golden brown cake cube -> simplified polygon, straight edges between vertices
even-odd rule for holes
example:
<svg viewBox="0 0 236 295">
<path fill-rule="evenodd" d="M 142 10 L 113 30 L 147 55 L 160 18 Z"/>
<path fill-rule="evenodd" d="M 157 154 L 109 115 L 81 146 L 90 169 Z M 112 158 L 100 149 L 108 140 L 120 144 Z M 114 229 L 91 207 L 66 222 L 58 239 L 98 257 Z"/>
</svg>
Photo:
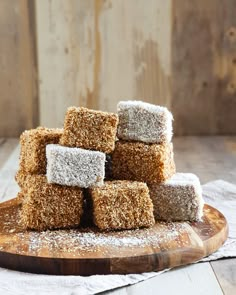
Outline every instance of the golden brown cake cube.
<svg viewBox="0 0 236 295">
<path fill-rule="evenodd" d="M 79 225 L 83 211 L 83 192 L 81 188 L 64 186 L 53 184 L 48 184 L 47 181 L 46 176 L 42 175 L 31 175 L 33 176 L 28 176 L 25 182 L 24 194 L 25 194 L 20 215 L 20 221 L 25 229 L 44 230 L 62 228 L 71 228 Z"/>
<path fill-rule="evenodd" d="M 104 186 L 100 187 L 92 188 L 90 190 L 93 206 L 93 216 L 94 222 L 100 230 L 108 230 L 131 229 L 143 227 L 149 227 L 154 224 L 153 205 L 149 193 L 147 185 L 145 183 L 133 181 L 107 181 Z"/>
<path fill-rule="evenodd" d="M 20 138 L 21 151 L 20 154 L 20 170 L 30 174 L 46 174 L 46 145 L 51 143 L 57 144 L 62 134 L 62 129 L 51 129 L 40 127 L 36 129 L 27 130 L 23 132 Z"/>
<path fill-rule="evenodd" d="M 62 136 L 60 140 L 60 144 L 65 146 L 72 147 L 77 147 L 109 153 L 113 151 L 115 146 L 115 142 L 117 126 L 118 122 L 118 115 L 111 113 L 104 112 L 92 110 L 86 108 L 80 107 L 70 107 L 67 111 L 65 118 L 64 127 L 64 131 Z"/>
<path fill-rule="evenodd" d="M 114 179 L 120 179 L 142 181 L 148 183 L 159 183 L 163 182 L 171 177 L 175 172 L 175 165 L 173 155 L 173 147 L 172 143 L 154 144 L 149 144 L 138 142 L 117 141 L 116 144 L 115 149 L 112 155 L 112 171 Z"/>
</svg>

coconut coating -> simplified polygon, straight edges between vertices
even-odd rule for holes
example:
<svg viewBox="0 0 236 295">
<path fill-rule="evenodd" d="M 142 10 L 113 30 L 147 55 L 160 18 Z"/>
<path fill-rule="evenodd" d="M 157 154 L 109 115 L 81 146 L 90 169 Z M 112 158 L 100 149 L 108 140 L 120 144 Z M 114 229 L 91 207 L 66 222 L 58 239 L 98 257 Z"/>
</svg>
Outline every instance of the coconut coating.
<svg viewBox="0 0 236 295">
<path fill-rule="evenodd" d="M 20 214 L 20 221 L 25 229 L 32 229 L 40 231 L 42 230 L 62 228 L 71 228 L 79 225 L 83 211 L 83 192 L 81 188 L 64 186 L 53 184 L 48 184 L 47 181 L 46 176 L 42 175 L 32 175 L 27 177 L 25 183 L 24 192 L 25 196 L 24 197 Z"/>
<path fill-rule="evenodd" d="M 38 127 L 37 129 L 33 129 L 24 131 L 20 137 L 20 143 L 21 147 L 20 156 L 20 162 L 19 166 L 20 170 L 24 171 L 30 174 L 46 174 L 46 145 L 49 144 L 54 143 L 54 144 L 58 143 L 60 138 L 62 134 L 62 129 L 50 129 L 42 127 Z"/>
<path fill-rule="evenodd" d="M 62 136 L 60 140 L 60 144 L 65 146 L 72 147 L 77 147 L 109 153 L 113 151 L 115 146 L 115 142 L 118 120 L 118 115 L 111 113 L 92 110 L 86 108 L 80 107 L 69 107 L 66 114 L 64 124 L 64 131 Z"/>
<path fill-rule="evenodd" d="M 93 206 L 93 216 L 94 222 L 100 230 L 108 230 L 131 229 L 143 227 L 149 227 L 154 224 L 153 205 L 149 195 L 148 187 L 145 183 L 133 181 L 107 181 L 104 186 L 100 187 L 92 188 L 89 190 L 91 195 Z"/>
<path fill-rule="evenodd" d="M 196 175 L 189 173 L 176 173 L 173 177 L 166 182 L 161 184 L 155 184 L 149 185 L 150 195 L 152 199 L 154 207 L 154 216 L 156 220 L 173 221 L 199 221 L 203 215 L 203 208 L 204 202 L 202 196 L 202 190 L 199 179 Z"/>
<path fill-rule="evenodd" d="M 113 177 L 116 179 L 133 180 L 140 181 L 148 183 L 159 183 L 163 182 L 171 177 L 175 172 L 175 166 L 173 154 L 173 147 L 172 143 L 152 144 L 146 144 L 141 142 L 137 142 L 117 141 L 116 144 L 115 149 L 112 155 L 112 167 Z"/>
<path fill-rule="evenodd" d="M 51 144 L 46 146 L 47 164 L 47 179 L 49 183 L 56 183 L 61 185 L 76 186 L 83 188 L 86 188 L 92 186 L 98 186 L 103 184 L 105 173 L 105 154 L 101 152 L 96 151 L 92 151 L 79 148 L 74 148 L 61 146 L 59 145 Z"/>
<path fill-rule="evenodd" d="M 151 104 L 140 101 L 120 101 L 117 106 L 118 110 L 119 119 L 118 130 L 117 135 L 119 139 L 130 141 L 139 141 L 149 143 L 153 143 L 170 142 L 172 137 L 172 123 L 173 117 L 170 111 L 165 107 Z"/>
</svg>

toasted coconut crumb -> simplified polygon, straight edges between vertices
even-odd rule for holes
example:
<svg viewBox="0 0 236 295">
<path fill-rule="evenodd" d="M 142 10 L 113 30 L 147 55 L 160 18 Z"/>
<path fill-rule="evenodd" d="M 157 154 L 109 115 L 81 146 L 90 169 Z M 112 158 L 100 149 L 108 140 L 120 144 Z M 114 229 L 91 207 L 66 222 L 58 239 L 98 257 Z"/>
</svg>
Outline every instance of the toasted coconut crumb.
<svg viewBox="0 0 236 295">
<path fill-rule="evenodd" d="M 154 224 L 153 205 L 149 195 L 148 187 L 145 183 L 128 181 L 107 181 L 104 186 L 97 188 L 92 188 L 89 190 L 92 198 L 93 206 L 93 214 L 94 222 L 100 230 L 124 229 L 128 229 L 144 227 L 149 227 Z"/>
<path fill-rule="evenodd" d="M 24 190 L 25 195 L 20 215 L 20 219 L 22 226 L 26 229 L 43 230 L 61 228 L 71 228 L 79 225 L 83 211 L 83 193 L 82 188 L 62 186 L 55 184 L 48 184 L 47 181 L 46 176 L 40 175 L 31 175 L 26 178 Z"/>
<path fill-rule="evenodd" d="M 17 172 L 15 176 L 15 179 L 20 188 L 22 189 L 24 186 L 27 176 L 31 175 L 30 174 L 25 172 L 25 171 L 20 168 Z"/>
<path fill-rule="evenodd" d="M 159 183 L 163 182 L 171 177 L 175 172 L 175 165 L 173 155 L 173 147 L 172 143 L 152 144 L 147 144 L 139 142 L 135 142 L 117 141 L 116 144 L 115 149 L 112 155 L 112 170 L 114 179 L 121 179 L 129 180 L 142 181 L 148 183 Z"/>
<path fill-rule="evenodd" d="M 46 174 L 46 145 L 52 143 L 57 144 L 62 134 L 62 129 L 50 129 L 42 127 L 38 127 L 37 129 L 33 129 L 24 131 L 20 137 L 20 143 L 21 147 L 20 156 L 20 170 L 24 171 L 30 174 Z"/>
<path fill-rule="evenodd" d="M 64 125 L 64 131 L 62 136 L 60 140 L 60 144 L 65 146 L 72 147 L 77 147 L 109 153 L 113 151 L 115 146 L 115 142 L 117 126 L 118 122 L 118 115 L 111 113 L 104 112 L 92 110 L 86 108 L 80 107 L 70 107 L 67 111 L 65 118 Z"/>
</svg>

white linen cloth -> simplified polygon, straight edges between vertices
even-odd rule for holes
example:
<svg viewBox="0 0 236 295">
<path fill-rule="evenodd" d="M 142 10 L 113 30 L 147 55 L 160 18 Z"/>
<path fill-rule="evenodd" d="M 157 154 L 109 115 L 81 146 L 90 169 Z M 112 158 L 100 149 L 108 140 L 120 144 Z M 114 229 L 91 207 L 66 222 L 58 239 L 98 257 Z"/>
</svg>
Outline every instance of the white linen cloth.
<svg viewBox="0 0 236 295">
<path fill-rule="evenodd" d="M 82 295 L 93 294 L 123 286 L 134 284 L 160 274 L 166 271 L 145 273 L 141 274 L 119 275 L 96 275 L 88 277 L 76 276 L 62 276 L 40 275 L 25 273 L 0 268 L 0 294 L 8 295 L 9 294 L 28 294 L 32 295 L 36 294 L 61 295 Z M 219 250 L 208 257 L 204 258 L 202 261 L 207 261 L 214 260 L 225 257 L 236 257 L 236 185 L 220 180 L 216 180 L 203 185 L 203 194 L 205 202 L 213 206 L 221 211 L 227 219 L 229 224 L 229 237 L 224 245 Z"/>
</svg>

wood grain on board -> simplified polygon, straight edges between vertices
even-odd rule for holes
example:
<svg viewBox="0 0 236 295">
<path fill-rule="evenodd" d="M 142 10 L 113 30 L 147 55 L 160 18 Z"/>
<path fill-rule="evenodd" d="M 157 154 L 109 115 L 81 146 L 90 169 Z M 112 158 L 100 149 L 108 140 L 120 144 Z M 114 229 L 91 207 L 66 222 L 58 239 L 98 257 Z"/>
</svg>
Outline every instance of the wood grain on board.
<svg viewBox="0 0 236 295">
<path fill-rule="evenodd" d="M 201 137 L 189 136 L 187 137 L 176 137 L 174 140 L 175 160 L 178 171 L 191 172 L 198 175 L 202 184 L 212 180 L 221 179 L 236 184 L 236 136 L 213 136 L 215 137 L 207 136 Z M 225 295 L 232 295 L 232 290 L 236 290 L 236 271 L 235 267 L 236 263 L 236 258 L 229 259 L 209 262 Z M 176 284 L 174 288 L 178 288 Z"/>
<path fill-rule="evenodd" d="M 207 294 L 211 291 L 215 294 L 222 294 L 231 295 L 235 287 L 235 281 L 236 269 L 235 271 L 236 258 L 221 260 L 209 263 L 208 262 L 197 264 L 193 264 L 186 267 L 176 268 L 166 273 L 135 285 L 113 291 L 106 292 L 106 294 L 142 294 L 147 291 L 151 294 L 157 294 L 163 287 L 169 295 L 174 295 L 178 292 L 185 295 L 192 293 L 195 294 Z M 175 159 L 178 171 L 183 171 L 195 173 L 200 177 L 202 183 L 221 178 L 236 184 L 236 137 L 222 137 L 184 137 L 174 138 Z M 13 178 L 17 167 L 19 153 L 19 149 L 15 150 L 15 146 L 8 145 L 5 139 L 0 139 L 0 143 L 6 142 L 0 145 L 0 155 L 6 147 L 5 156 L 5 163 L 0 164 L 0 168 L 1 192 L 0 197 L 2 201 L 12 198 L 17 194 L 18 187 Z M 195 282 L 199 282 L 198 286 Z M 203 164 L 207 162 L 207 165 Z"/>
<path fill-rule="evenodd" d="M 86 247 L 82 244 L 79 249 L 80 240 L 77 241 L 75 250 L 71 249 L 73 236 L 67 235 L 66 244 L 62 248 L 62 241 L 57 247 L 55 243 L 45 243 L 46 238 L 37 237 L 33 232 L 24 230 L 19 223 L 20 200 L 17 198 L 0 204 L 0 266 L 8 268 L 27 272 L 51 274 L 66 275 L 85 275 L 108 274 L 117 274 L 140 273 L 152 271 L 157 271 L 191 263 L 200 259 L 216 251 L 224 242 L 227 238 L 228 234 L 228 225 L 223 215 L 211 206 L 205 205 L 203 218 L 201 222 L 187 223 L 183 222 L 179 232 L 176 224 L 175 231 L 179 233 L 173 238 L 168 239 L 171 230 L 169 223 L 157 223 L 149 230 L 148 235 L 157 236 L 159 241 L 153 244 L 151 241 L 143 245 L 137 244 L 130 246 L 128 242 L 121 247 L 115 244 L 97 244 Z M 114 240 L 120 236 L 119 232 L 115 233 L 104 233 L 104 236 L 113 238 Z M 143 230 L 142 240 L 145 242 L 146 229 L 138 231 L 140 236 Z M 123 232 L 124 238 L 130 239 L 128 235 L 130 231 Z M 78 234 L 82 230 L 78 230 Z"/>
<path fill-rule="evenodd" d="M 36 76 L 37 72 L 36 65 L 36 40 L 34 34 L 34 16 L 33 1 L 17 0 L 0 1 L 0 37 L 1 41 L 0 48 L 0 136 L 17 136 L 25 129 L 33 128 L 38 122 L 38 108 L 37 89 Z"/>
</svg>

